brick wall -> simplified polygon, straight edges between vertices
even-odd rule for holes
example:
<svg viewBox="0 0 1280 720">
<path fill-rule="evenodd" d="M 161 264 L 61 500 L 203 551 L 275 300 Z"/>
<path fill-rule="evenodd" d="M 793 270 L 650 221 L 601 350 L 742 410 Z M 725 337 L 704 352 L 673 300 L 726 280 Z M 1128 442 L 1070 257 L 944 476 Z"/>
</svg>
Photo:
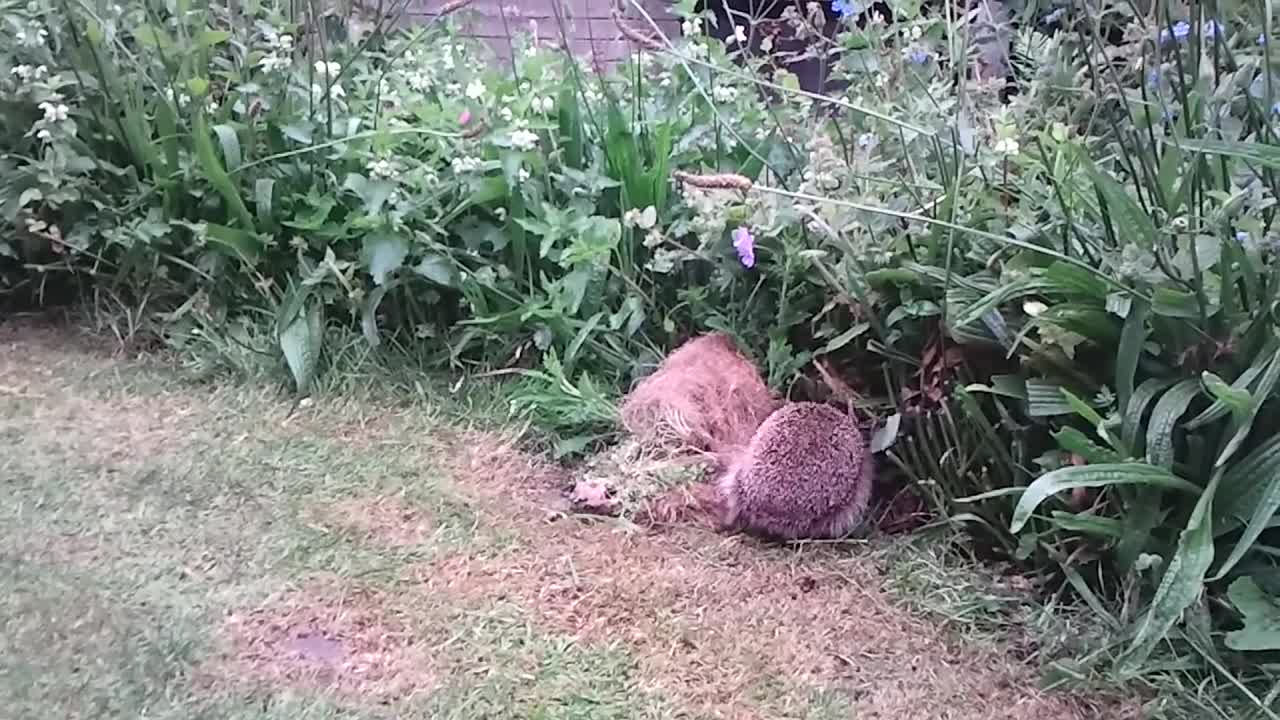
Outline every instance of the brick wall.
<svg viewBox="0 0 1280 720">
<path fill-rule="evenodd" d="M 455 14 L 455 19 L 464 32 L 473 37 L 485 40 L 501 57 L 510 56 L 508 37 L 530 31 L 531 22 L 536 22 L 539 37 L 542 42 L 560 43 L 562 35 L 554 3 L 558 4 L 570 47 L 575 55 L 591 59 L 598 64 L 606 65 L 628 56 L 630 42 L 621 35 L 612 18 L 610 0 L 479 0 L 475 0 L 471 5 Z M 680 22 L 671 14 L 667 0 L 642 0 L 645 9 L 669 37 L 676 37 L 680 31 Z M 434 9 L 444 4 L 445 0 L 415 0 L 408 8 L 409 20 L 420 20 L 435 16 Z M 630 18 L 629 25 L 644 30 L 650 27 L 640 14 L 628 7 L 623 17 Z"/>
</svg>

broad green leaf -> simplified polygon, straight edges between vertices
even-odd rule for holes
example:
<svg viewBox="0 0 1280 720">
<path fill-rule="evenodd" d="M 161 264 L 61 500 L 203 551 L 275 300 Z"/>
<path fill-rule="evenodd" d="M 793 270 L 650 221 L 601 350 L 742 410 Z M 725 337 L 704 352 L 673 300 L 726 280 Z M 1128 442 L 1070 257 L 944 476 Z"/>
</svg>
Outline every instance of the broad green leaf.
<svg viewBox="0 0 1280 720">
<path fill-rule="evenodd" d="M 1214 551 L 1211 508 L 1221 476 L 1216 474 L 1201 495 L 1179 539 L 1174 555 L 1170 560 L 1147 613 L 1140 625 L 1132 643 L 1118 664 L 1125 673 L 1132 673 L 1143 665 L 1153 649 L 1167 634 L 1182 614 L 1200 595 L 1203 590 L 1205 575 L 1213 561 Z"/>
<path fill-rule="evenodd" d="M 1049 417 L 1070 414 L 1072 410 L 1072 406 L 1066 398 L 1066 391 L 1060 384 L 1038 379 L 1028 379 L 1025 383 L 1028 415 L 1032 417 Z"/>
<path fill-rule="evenodd" d="M 1039 477 L 1026 488 L 1014 510 L 1009 532 L 1018 533 L 1028 521 L 1038 506 L 1053 495 L 1079 487 L 1094 488 L 1115 485 L 1135 485 L 1156 487 L 1177 490 L 1191 494 L 1198 494 L 1202 490 L 1198 486 L 1174 475 L 1167 470 L 1143 463 L 1109 463 L 1096 465 L 1070 466 L 1055 470 Z"/>
<path fill-rule="evenodd" d="M 227 204 L 238 221 L 246 231 L 254 231 L 253 218 L 241 198 L 237 188 L 218 159 L 210 137 L 210 132 L 203 112 L 197 112 L 194 123 L 193 140 L 201 168 L 207 179 Z"/>
<path fill-rule="evenodd" d="M 1050 516 L 1051 522 L 1055 525 L 1070 532 L 1085 534 L 1110 539 L 1117 539 L 1123 536 L 1124 530 L 1120 521 L 1113 518 L 1104 517 L 1085 513 L 1070 513 L 1059 511 L 1053 511 Z"/>
<path fill-rule="evenodd" d="M 1131 302 L 1122 330 L 1117 357 L 1116 378 L 1119 408 L 1124 411 L 1133 395 L 1136 371 L 1148 330 L 1147 320 L 1151 306 L 1146 301 L 1137 300 Z"/>
<path fill-rule="evenodd" d="M 1174 384 L 1173 380 L 1156 378 L 1152 378 L 1145 381 L 1136 388 L 1122 416 L 1122 438 L 1125 446 L 1129 448 L 1135 455 L 1143 453 L 1145 433 L 1142 432 L 1142 421 L 1150 404 L 1169 387 Z"/>
<path fill-rule="evenodd" d="M 287 226 L 298 230 L 309 231 L 317 230 L 325 225 L 331 212 L 337 203 L 333 198 L 326 197 L 313 200 L 308 213 L 304 215 L 296 215 L 293 219 L 283 222 Z"/>
<path fill-rule="evenodd" d="M 1096 188 L 1106 204 L 1105 212 L 1109 213 L 1117 234 L 1133 234 L 1118 238 L 1121 242 L 1134 241 L 1147 250 L 1153 249 L 1158 241 L 1158 232 L 1148 213 L 1131 197 L 1126 188 L 1109 175 L 1091 164 L 1086 166 Z"/>
<path fill-rule="evenodd" d="M 974 384 L 966 386 L 965 390 L 971 392 L 985 392 L 1024 401 L 1028 400 L 1027 382 L 1019 375 L 992 375 L 990 385 Z M 1038 389 L 1037 392 L 1054 393 L 1056 403 L 1056 390 L 1058 386 L 1054 385 L 1043 389 Z"/>
<path fill-rule="evenodd" d="M 198 35 L 197 44 L 198 47 L 209 47 L 218 45 L 230 39 L 231 35 L 230 31 L 206 29 Z"/>
<path fill-rule="evenodd" d="M 832 353 L 848 344 L 849 342 L 865 333 L 869 329 L 870 325 L 866 322 L 855 324 L 828 342 L 817 354 L 822 355 Z"/>
<path fill-rule="evenodd" d="M 1248 390 L 1235 388 L 1229 385 L 1217 375 L 1205 370 L 1200 376 L 1206 390 L 1215 397 L 1216 401 L 1225 404 L 1230 412 L 1238 416 L 1245 416 L 1253 403 L 1253 397 Z"/>
<path fill-rule="evenodd" d="M 229 124 L 217 124 L 212 129 L 220 143 L 227 171 L 234 174 L 242 163 L 241 147 L 237 133 Z"/>
<path fill-rule="evenodd" d="M 1086 435 L 1078 429 L 1071 427 L 1064 427 L 1053 434 L 1054 439 L 1063 450 L 1080 455 L 1090 464 L 1121 463 L 1126 459 L 1113 450 L 1101 446 L 1095 443 Z"/>
<path fill-rule="evenodd" d="M 1051 288 L 1085 296 L 1097 300 L 1105 300 L 1111 287 L 1094 273 L 1075 265 L 1060 261 L 1055 261 L 1046 268 L 1043 278 Z"/>
<path fill-rule="evenodd" d="M 255 208 L 259 225 L 265 233 L 273 224 L 273 207 L 275 179 L 261 178 L 255 181 Z"/>
<path fill-rule="evenodd" d="M 362 332 L 370 346 L 376 348 L 382 343 L 377 326 L 377 310 L 391 285 L 380 285 L 371 291 L 365 301 L 361 316 L 361 326 Z"/>
<path fill-rule="evenodd" d="M 1235 493 L 1225 505 L 1229 510 L 1215 509 L 1215 517 L 1224 516 L 1226 522 L 1244 520 L 1248 516 L 1245 528 L 1229 555 L 1212 579 L 1216 581 L 1226 576 L 1252 548 L 1263 532 L 1267 529 L 1280 509 L 1280 452 L 1275 452 L 1280 443 L 1273 437 L 1228 471 L 1223 477 L 1223 486 Z"/>
<path fill-rule="evenodd" d="M 408 254 L 408 244 L 403 236 L 387 233 L 378 233 L 367 236 L 364 241 L 362 259 L 375 284 L 382 285 L 386 282 L 388 275 L 402 267 L 404 261 Z"/>
<path fill-rule="evenodd" d="M 1146 437 L 1146 460 L 1151 464 L 1168 469 L 1172 469 L 1175 458 L 1174 441 L 1174 432 L 1177 428 L 1179 419 L 1185 414 L 1190 404 L 1202 392 L 1199 380 L 1189 378 L 1181 381 L 1159 398 L 1148 422 Z"/>
<path fill-rule="evenodd" d="M 1223 399 L 1216 399 L 1212 404 L 1185 424 L 1185 428 L 1190 431 L 1214 422 L 1229 414 L 1233 410 Z M 1231 393 L 1240 392 L 1247 393 L 1252 400 L 1252 394 L 1250 390 L 1255 381 L 1267 366 L 1267 362 L 1246 369 L 1228 388 Z"/>
<path fill-rule="evenodd" d="M 1241 577 L 1232 582 L 1227 591 L 1228 598 L 1243 618 L 1243 628 L 1226 633 L 1225 645 L 1235 651 L 1267 651 L 1280 649 L 1280 599 L 1263 591 L 1251 577 Z"/>
<path fill-rule="evenodd" d="M 219 224 L 209 223 L 206 227 L 206 237 L 212 247 L 226 253 L 251 265 L 258 261 L 261 248 L 260 240 L 249 232 Z"/>
<path fill-rule="evenodd" d="M 282 317 L 278 332 L 278 341 L 294 379 L 298 394 L 304 394 L 309 390 L 317 366 L 323 340 L 323 305 L 319 302 L 306 302 L 305 297 L 300 303 L 288 303 L 283 307 L 294 312 L 290 316 Z"/>
<path fill-rule="evenodd" d="M 413 272 L 433 282 L 446 287 L 456 287 L 458 279 L 456 270 L 452 262 L 446 257 L 437 253 L 428 253 L 412 268 Z"/>
<path fill-rule="evenodd" d="M 1258 412 L 1263 404 L 1271 395 L 1280 381 L 1280 348 L 1272 354 L 1271 362 L 1267 367 L 1260 379 L 1250 407 L 1245 416 L 1240 418 L 1234 424 L 1234 432 L 1215 460 L 1215 469 L 1224 466 L 1244 442 L 1251 431 Z"/>
<path fill-rule="evenodd" d="M 1159 316 L 1187 319 L 1197 319 L 1200 314 L 1200 308 L 1195 294 L 1189 291 L 1175 290 L 1171 288 L 1161 287 L 1154 290 L 1152 304 L 1152 311 Z"/>
<path fill-rule="evenodd" d="M 1180 147 L 1197 152 L 1220 155 L 1238 158 L 1270 168 L 1280 168 L 1280 147 L 1274 145 L 1256 142 L 1243 142 L 1212 140 L 1197 140 L 1184 138 L 1179 140 Z"/>
</svg>

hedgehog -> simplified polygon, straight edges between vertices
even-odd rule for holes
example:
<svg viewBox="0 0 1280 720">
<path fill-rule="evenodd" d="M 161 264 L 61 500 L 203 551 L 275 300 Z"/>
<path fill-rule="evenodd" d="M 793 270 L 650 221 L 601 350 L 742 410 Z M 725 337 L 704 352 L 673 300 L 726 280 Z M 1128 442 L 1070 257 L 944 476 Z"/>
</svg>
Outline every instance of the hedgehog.
<svg viewBox="0 0 1280 720">
<path fill-rule="evenodd" d="M 786 403 L 765 419 L 745 447 L 730 456 L 716 484 L 716 503 L 721 528 L 780 540 L 840 538 L 846 536 L 861 523 L 869 503 L 874 471 L 872 457 L 861 430 L 849 416 L 828 405 L 807 402 Z"/>
</svg>

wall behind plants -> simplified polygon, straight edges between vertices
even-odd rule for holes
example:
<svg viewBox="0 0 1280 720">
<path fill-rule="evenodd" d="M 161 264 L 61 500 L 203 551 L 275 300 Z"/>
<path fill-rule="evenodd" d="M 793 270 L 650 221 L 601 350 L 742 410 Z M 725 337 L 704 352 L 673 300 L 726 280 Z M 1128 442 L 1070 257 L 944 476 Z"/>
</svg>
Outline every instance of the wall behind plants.
<svg viewBox="0 0 1280 720">
<path fill-rule="evenodd" d="M 1214 679 L 1231 700 L 1262 707 L 1269 676 L 1258 655 L 1278 648 L 1267 631 L 1277 586 L 1273 563 L 1280 463 L 1273 402 L 1280 365 L 1276 339 L 1275 35 L 1251 5 L 1158 6 L 1139 16 L 1128 5 L 1010 4 L 1008 21 L 892 2 L 893 22 L 855 4 L 787 6 L 777 20 L 803 41 L 780 58 L 822 64 L 846 90 L 830 98 L 802 92 L 751 19 L 729 16 L 713 41 L 688 2 L 680 38 L 656 39 L 643 16 L 626 24 L 636 53 L 607 77 L 525 35 L 514 38 L 514 64 L 498 64 L 444 23 L 392 31 L 393 16 L 353 34 L 346 23 L 289 14 L 289 6 L 170 2 L 66 5 L 40 1 L 2 3 L 0 119 L 0 291 L 8 302 L 38 303 L 60 288 L 90 288 L 98 303 L 142 312 L 153 331 L 211 370 L 260 365 L 287 371 L 303 393 L 357 335 L 365 348 L 397 350 L 436 370 L 526 369 L 515 403 L 579 451 L 612 428 L 612 396 L 690 332 L 725 330 L 755 355 L 774 388 L 804 394 L 811 362 L 821 358 L 859 394 L 864 411 L 897 419 L 885 466 L 897 469 L 933 513 L 1097 612 L 1097 637 L 1080 638 L 1077 663 L 1059 663 L 1063 676 Z M 1007 56 L 1016 82 L 973 76 L 970 67 Z"/>
</svg>

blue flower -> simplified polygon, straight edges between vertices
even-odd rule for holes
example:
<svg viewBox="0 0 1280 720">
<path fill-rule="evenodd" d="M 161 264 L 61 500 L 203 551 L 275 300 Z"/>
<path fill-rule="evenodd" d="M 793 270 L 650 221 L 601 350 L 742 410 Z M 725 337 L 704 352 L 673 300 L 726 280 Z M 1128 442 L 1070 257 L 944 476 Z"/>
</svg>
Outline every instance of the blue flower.
<svg viewBox="0 0 1280 720">
<path fill-rule="evenodd" d="M 915 48 L 908 54 L 908 62 L 915 65 L 923 65 L 929 61 L 931 55 L 926 51 L 919 48 Z"/>
<path fill-rule="evenodd" d="M 1161 81 L 1161 73 L 1159 68 L 1154 68 L 1149 71 L 1146 79 L 1148 87 L 1151 89 L 1158 89 Z"/>
<path fill-rule="evenodd" d="M 1185 39 L 1189 34 L 1191 29 L 1189 23 L 1185 21 L 1179 21 L 1173 25 L 1171 29 L 1162 30 L 1160 36 L 1162 43 L 1167 43 L 1172 40 L 1181 41 Z"/>
<path fill-rule="evenodd" d="M 833 0 L 832 5 L 832 9 L 842 18 L 846 18 L 858 15 L 862 13 L 862 6 L 855 0 Z"/>
<path fill-rule="evenodd" d="M 1272 114 L 1280 115 L 1280 101 L 1277 101 L 1272 105 L 1271 110 Z"/>
<path fill-rule="evenodd" d="M 1262 46 L 1266 45 L 1266 38 L 1265 34 L 1259 34 L 1256 40 L 1257 45 Z"/>
<path fill-rule="evenodd" d="M 1066 12 L 1066 8 L 1065 7 L 1059 8 L 1049 13 L 1042 18 L 1043 25 L 1051 25 L 1059 21 Z"/>
<path fill-rule="evenodd" d="M 1243 245 L 1248 242 L 1250 237 L 1248 232 L 1242 231 L 1237 231 L 1235 234 L 1235 238 L 1238 243 Z"/>
</svg>

